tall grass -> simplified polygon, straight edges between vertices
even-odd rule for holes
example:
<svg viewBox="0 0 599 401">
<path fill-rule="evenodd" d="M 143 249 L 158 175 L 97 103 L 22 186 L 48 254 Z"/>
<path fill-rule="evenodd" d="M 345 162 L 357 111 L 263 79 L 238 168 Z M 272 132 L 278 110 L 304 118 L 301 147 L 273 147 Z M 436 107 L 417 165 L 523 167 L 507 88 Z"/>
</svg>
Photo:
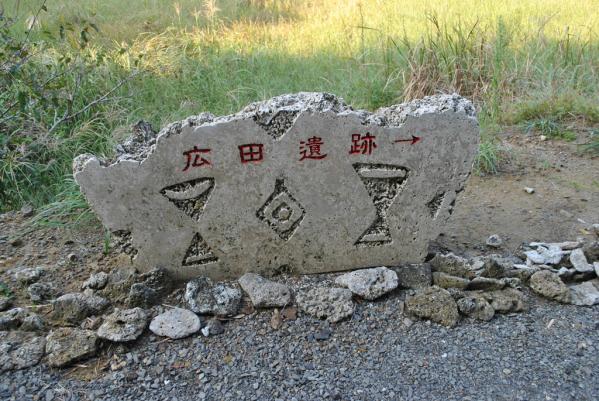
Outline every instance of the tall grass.
<svg viewBox="0 0 599 401">
<path fill-rule="evenodd" d="M 246 0 L 200 1 L 187 0 L 77 1 L 47 1 L 48 11 L 41 14 L 33 36 L 44 45 L 31 61 L 37 74 L 51 74 L 57 60 L 68 55 L 81 57 L 87 72 L 77 101 L 86 104 L 136 69 L 141 73 L 117 91 L 111 102 L 102 103 L 45 138 L 44 133 L 51 124 L 52 109 L 32 123 L 41 134 L 31 134 L 25 121 L 5 135 L 12 144 L 18 134 L 41 146 L 40 155 L 24 159 L 20 146 L 8 146 L 0 161 L 0 185 L 1 209 L 18 207 L 24 200 L 39 205 L 65 201 L 78 195 L 68 178 L 71 158 L 82 152 L 109 154 L 112 144 L 138 119 L 147 119 L 157 127 L 194 113 L 209 111 L 218 114 L 235 112 L 249 102 L 287 92 L 304 91 L 326 91 L 338 94 L 357 107 L 370 109 L 440 92 L 458 92 L 473 99 L 478 107 L 484 137 L 476 167 L 482 172 L 496 172 L 500 156 L 494 134 L 504 124 L 530 124 L 540 119 L 560 121 L 574 119 L 590 128 L 599 122 L 599 0 L 506 0 L 499 2 L 480 0 L 428 1 L 363 0 L 359 1 Z M 24 35 L 23 23 L 39 8 L 40 0 L 9 0 L 4 9 L 20 18 L 12 34 Z M 82 50 L 73 34 L 62 39 L 55 32 L 91 21 L 98 31 L 90 30 L 90 44 Z"/>
</svg>

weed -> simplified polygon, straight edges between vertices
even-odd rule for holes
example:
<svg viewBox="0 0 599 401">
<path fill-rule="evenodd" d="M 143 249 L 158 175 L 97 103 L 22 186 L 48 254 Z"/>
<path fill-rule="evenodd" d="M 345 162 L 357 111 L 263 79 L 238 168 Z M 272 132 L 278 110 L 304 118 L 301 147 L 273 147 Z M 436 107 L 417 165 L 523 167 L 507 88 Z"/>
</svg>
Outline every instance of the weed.
<svg viewBox="0 0 599 401">
<path fill-rule="evenodd" d="M 545 159 L 541 161 L 538 167 L 541 170 L 548 170 L 552 168 L 552 165 L 550 161 L 546 159 Z"/>
<path fill-rule="evenodd" d="M 590 153 L 590 154 L 599 155 L 599 129 L 592 129 L 590 133 L 590 141 L 587 143 L 581 146 L 583 152 Z"/>
<path fill-rule="evenodd" d="M 12 292 L 10 289 L 4 282 L 0 281 L 0 295 L 6 297 L 10 297 L 12 296 Z"/>
<path fill-rule="evenodd" d="M 528 135 L 534 132 L 539 132 L 544 135 L 550 138 L 557 139 L 563 139 L 567 141 L 574 141 L 576 138 L 576 134 L 572 131 L 564 128 L 562 124 L 553 120 L 545 119 L 541 119 L 532 121 L 527 124 L 525 129 Z"/>
<path fill-rule="evenodd" d="M 498 164 L 500 160 L 500 152 L 496 143 L 491 141 L 487 142 L 483 142 L 480 144 L 478 153 L 475 160 L 475 170 L 479 175 L 490 174 L 496 174 L 498 170 L 497 171 Z"/>
<path fill-rule="evenodd" d="M 325 91 L 337 94 L 356 107 L 370 109 L 441 92 L 457 92 L 474 100 L 479 113 L 483 136 L 475 166 L 480 173 L 494 173 L 503 156 L 493 135 L 485 134 L 503 124 L 519 124 L 554 138 L 574 139 L 568 124 L 574 120 L 577 127 L 599 123 L 598 31 L 594 27 L 597 2 L 524 0 L 491 1 L 473 8 L 471 1 L 432 2 L 377 0 L 315 2 L 296 0 L 144 1 L 140 0 L 88 2 L 54 0 L 41 9 L 42 0 L 5 0 L 0 21 L 0 65 L 9 67 L 0 69 L 0 210 L 17 209 L 26 201 L 40 208 L 39 224 L 64 224 L 64 220 L 93 221 L 84 200 L 71 178 L 72 159 L 81 152 L 110 157 L 115 140 L 112 133 L 141 118 L 159 126 L 201 111 L 223 114 L 235 112 L 249 102 L 288 92 Z M 584 149 L 597 154 L 597 136 Z M 126 79 L 139 70 L 137 79 Z"/>
<path fill-rule="evenodd" d="M 110 251 L 111 239 L 111 234 L 109 230 L 107 228 L 105 231 L 104 229 L 103 248 L 103 253 L 104 255 L 108 255 Z"/>
</svg>

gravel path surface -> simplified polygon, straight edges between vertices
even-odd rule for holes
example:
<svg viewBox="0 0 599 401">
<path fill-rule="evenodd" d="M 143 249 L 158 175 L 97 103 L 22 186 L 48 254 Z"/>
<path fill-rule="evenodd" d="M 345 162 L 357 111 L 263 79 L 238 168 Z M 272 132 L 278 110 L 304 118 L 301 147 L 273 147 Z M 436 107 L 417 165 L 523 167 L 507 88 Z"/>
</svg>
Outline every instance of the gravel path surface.
<svg viewBox="0 0 599 401">
<path fill-rule="evenodd" d="M 599 307 L 576 307 L 543 300 L 529 294 L 531 308 L 528 312 L 506 316 L 499 315 L 487 323 L 463 319 L 454 330 L 423 321 L 411 321 L 401 313 L 401 294 L 395 294 L 379 301 L 360 304 L 351 320 L 332 325 L 301 315 L 297 320 L 285 322 L 280 330 L 273 330 L 270 325 L 271 311 L 266 311 L 229 322 L 225 326 L 225 334 L 207 338 L 197 335 L 179 341 L 168 341 L 147 333 L 129 348 L 112 346 L 102 358 L 85 362 L 88 367 L 52 371 L 44 363 L 29 370 L 5 373 L 0 378 L 0 400 L 133 400 L 248 400 L 598 400 L 599 393 Z M 82 371 L 95 377 L 84 381 Z M 94 374 L 93 369 L 106 368 Z"/>
</svg>

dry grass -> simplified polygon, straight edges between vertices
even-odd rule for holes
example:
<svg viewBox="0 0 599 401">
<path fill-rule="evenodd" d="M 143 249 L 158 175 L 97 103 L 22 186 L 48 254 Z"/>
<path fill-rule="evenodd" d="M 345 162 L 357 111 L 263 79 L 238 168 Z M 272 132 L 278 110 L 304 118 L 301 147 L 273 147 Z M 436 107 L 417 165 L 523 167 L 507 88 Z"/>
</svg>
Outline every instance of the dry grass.
<svg viewBox="0 0 599 401">
<path fill-rule="evenodd" d="M 114 101 L 57 132 L 59 165 L 42 197 L 34 173 L 40 166 L 18 163 L 18 157 L 0 162 L 0 174 L 23 170 L 18 177 L 30 177 L 31 184 L 17 178 L 11 186 L 12 205 L 27 200 L 38 204 L 61 199 L 58 194 L 74 192 L 62 181 L 69 172 L 70 159 L 80 151 L 108 152 L 113 132 L 143 117 L 158 126 L 200 111 L 231 114 L 249 102 L 287 92 L 303 91 L 328 91 L 339 95 L 356 107 L 371 109 L 440 92 L 456 92 L 476 100 L 484 139 L 477 166 L 481 172 L 495 172 L 500 157 L 493 134 L 501 124 L 528 124 L 541 119 L 560 121 L 571 117 L 590 129 L 599 122 L 599 0 L 505 0 L 498 2 L 484 0 L 422 1 L 363 0 L 359 1 L 255 0 L 186 0 L 76 1 L 47 1 L 48 11 L 42 13 L 34 37 L 43 39 L 45 45 L 34 61 L 40 65 L 50 65 L 66 54 L 76 54 L 76 30 L 59 39 L 55 33 L 63 26 L 75 26 L 89 20 L 98 28 L 85 52 L 88 63 L 95 63 L 86 88 L 86 98 L 97 96 L 109 81 L 114 83 L 134 70 L 141 70 L 140 77 L 124 86 Z M 8 0 L 4 7 L 24 23 L 41 4 L 41 0 Z M 44 31 L 54 32 L 54 38 L 46 37 Z"/>
</svg>

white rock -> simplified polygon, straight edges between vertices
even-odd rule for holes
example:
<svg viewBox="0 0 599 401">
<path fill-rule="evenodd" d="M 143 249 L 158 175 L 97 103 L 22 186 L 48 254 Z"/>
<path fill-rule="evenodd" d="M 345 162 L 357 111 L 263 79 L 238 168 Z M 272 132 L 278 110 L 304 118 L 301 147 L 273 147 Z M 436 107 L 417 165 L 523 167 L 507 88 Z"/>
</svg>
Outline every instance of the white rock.
<svg viewBox="0 0 599 401">
<path fill-rule="evenodd" d="M 103 272 L 100 272 L 93 274 L 83 283 L 81 289 L 83 290 L 88 289 L 98 290 L 103 288 L 106 286 L 109 277 L 107 273 Z"/>
<path fill-rule="evenodd" d="M 173 308 L 155 317 L 150 324 L 150 329 L 154 334 L 174 339 L 178 339 L 186 337 L 199 331 L 201 327 L 201 323 L 200 319 L 196 314 L 189 310 L 180 308 Z"/>
<path fill-rule="evenodd" d="M 286 285 L 269 280 L 257 274 L 251 273 L 245 273 L 238 281 L 243 290 L 248 294 L 254 306 L 258 308 L 280 307 L 284 307 L 291 302 L 291 289 Z"/>
<path fill-rule="evenodd" d="M 530 187 L 524 187 L 524 191 L 528 193 L 529 194 L 533 194 L 535 191 L 535 189 Z"/>
<path fill-rule="evenodd" d="M 206 277 L 199 277 L 188 282 L 186 287 L 185 298 L 191 310 L 196 313 L 205 314 L 210 314 L 226 316 L 235 314 L 240 306 L 242 295 L 241 291 L 237 288 L 230 287 L 221 283 L 213 284 L 212 280 Z"/>
<path fill-rule="evenodd" d="M 97 331 L 98 337 L 116 342 L 121 342 L 132 341 L 138 338 L 143 332 L 147 324 L 148 318 L 147 312 L 138 307 L 133 309 L 121 310 L 116 308 L 112 314 L 105 316 L 104 322 Z"/>
<path fill-rule="evenodd" d="M 572 250 L 581 247 L 584 243 L 584 241 L 580 240 L 576 240 L 578 241 L 568 241 L 553 243 L 535 242 L 531 242 L 529 245 L 532 247 L 536 247 L 541 246 L 545 247 L 556 246 L 562 249 L 563 250 Z"/>
<path fill-rule="evenodd" d="M 593 265 L 596 275 L 599 277 L 599 262 L 594 262 Z"/>
<path fill-rule="evenodd" d="M 396 273 L 386 267 L 379 267 L 367 269 L 357 270 L 341 275 L 334 280 L 336 284 L 349 289 L 353 293 L 367 300 L 373 300 L 397 288 L 398 284 L 398 278 Z"/>
<path fill-rule="evenodd" d="M 554 265 L 560 262 L 564 253 L 560 247 L 554 244 L 548 244 L 546 245 L 539 245 L 536 250 L 526 251 L 525 254 L 530 261 L 535 264 L 550 264 Z"/>
<path fill-rule="evenodd" d="M 497 248 L 501 246 L 503 242 L 500 236 L 496 234 L 492 234 L 494 235 L 489 236 L 487 240 L 486 241 L 486 245 L 490 247 Z"/>
<path fill-rule="evenodd" d="M 452 253 L 445 254 L 437 253 L 430 262 L 433 271 L 439 271 L 451 275 L 470 279 L 476 275 L 468 260 Z"/>
<path fill-rule="evenodd" d="M 314 288 L 299 292 L 297 296 L 297 303 L 300 309 L 304 312 L 320 319 L 326 319 L 331 322 L 337 322 L 353 314 L 355 307 L 352 298 L 352 292 L 347 289 L 339 288 Z"/>
<path fill-rule="evenodd" d="M 46 272 L 44 271 L 43 267 L 37 267 L 35 268 L 21 268 L 17 270 L 14 274 L 14 278 L 22 285 L 31 284 L 39 280 L 42 275 Z"/>
<path fill-rule="evenodd" d="M 582 306 L 589 306 L 599 304 L 599 289 L 590 281 L 589 281 L 570 287 L 571 297 L 571 303 L 575 305 Z"/>
<path fill-rule="evenodd" d="M 582 249 L 579 248 L 572 251 L 570 255 L 570 261 L 575 270 L 582 273 L 592 272 L 594 269 L 593 265 L 589 264 L 584 253 Z"/>
</svg>

